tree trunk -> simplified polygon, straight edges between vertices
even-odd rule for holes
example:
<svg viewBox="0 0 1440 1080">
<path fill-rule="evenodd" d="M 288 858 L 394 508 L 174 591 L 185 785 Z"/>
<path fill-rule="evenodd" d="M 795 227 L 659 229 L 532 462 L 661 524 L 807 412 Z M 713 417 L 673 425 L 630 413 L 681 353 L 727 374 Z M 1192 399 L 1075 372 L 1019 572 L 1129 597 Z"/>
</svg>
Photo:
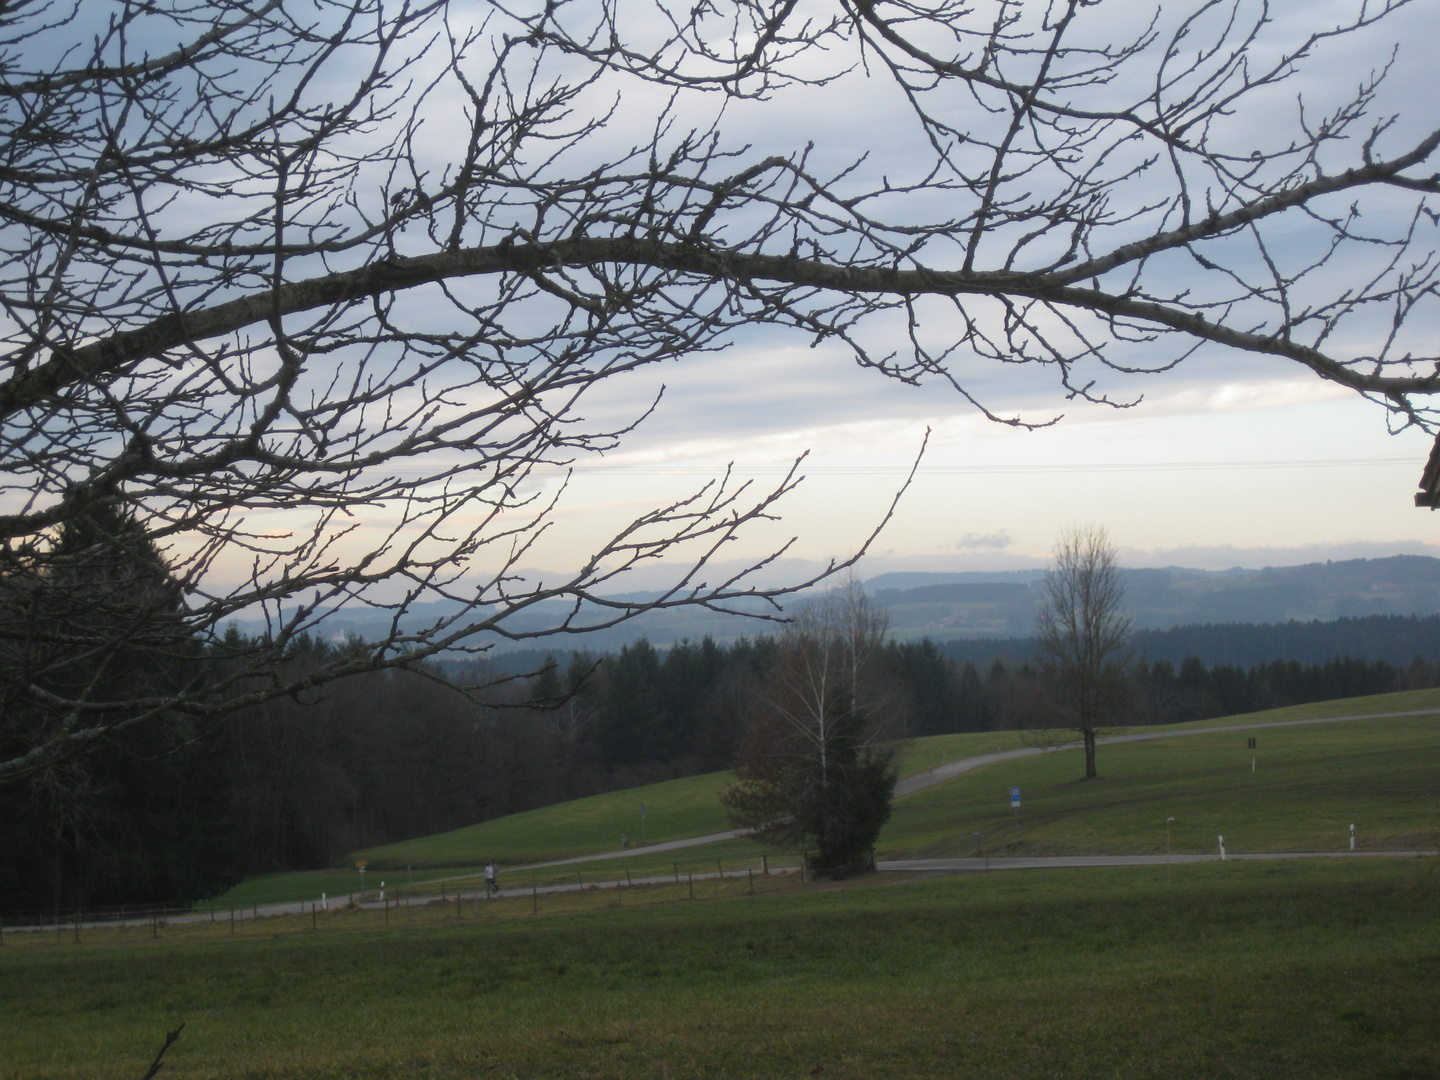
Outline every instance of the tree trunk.
<svg viewBox="0 0 1440 1080">
<path fill-rule="evenodd" d="M 1087 727 L 1082 731 L 1083 736 L 1085 753 L 1085 780 L 1095 779 L 1097 775 L 1095 763 L 1096 735 L 1094 727 Z"/>
</svg>

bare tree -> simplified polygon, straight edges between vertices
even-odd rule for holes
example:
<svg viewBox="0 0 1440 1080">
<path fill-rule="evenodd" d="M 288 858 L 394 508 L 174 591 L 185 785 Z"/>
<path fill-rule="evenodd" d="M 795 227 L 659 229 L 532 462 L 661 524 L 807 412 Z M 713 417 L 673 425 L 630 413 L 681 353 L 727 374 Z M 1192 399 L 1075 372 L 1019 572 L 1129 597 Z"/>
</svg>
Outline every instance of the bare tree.
<svg viewBox="0 0 1440 1080">
<path fill-rule="evenodd" d="M 1080 734 L 1085 752 L 1085 780 L 1096 778 L 1095 752 L 1097 735 L 1107 711 L 1123 699 L 1127 691 L 1125 645 L 1132 623 L 1121 611 L 1124 589 L 1117 562 L 1117 551 L 1103 527 L 1076 526 L 1062 534 L 1056 546 L 1052 566 L 1044 580 L 1044 597 L 1037 613 L 1037 660 L 1056 693 L 1067 726 Z"/>
<path fill-rule="evenodd" d="M 551 582 L 521 581 L 518 570 L 552 520 L 537 477 L 617 446 L 651 404 L 609 427 L 585 420 L 589 391 L 633 370 L 721 349 L 756 322 L 841 346 L 884 377 L 939 381 L 1005 424 L 1050 423 L 997 414 L 981 397 L 982 364 L 1046 368 L 1068 396 L 1123 406 L 1135 398 L 1122 381 L 1212 346 L 1290 361 L 1379 401 L 1401 425 L 1429 423 L 1435 390 L 1433 194 L 1440 133 L 1385 111 L 1383 59 L 1347 93 L 1302 78 L 1347 39 L 1371 43 L 1406 0 L 1354 1 L 1350 15 L 1293 38 L 1262 0 L 1203 1 L 1116 24 L 1110 3 L 861 2 L 607 0 L 451 6 L 441 0 L 176 0 L 120 5 L 79 0 L 74 5 L 16 4 L 0 10 L 0 337 L 0 635 L 10 704 L 0 736 L 0 782 L 47 771 L 123 726 L 177 713 L 203 726 L 238 705 L 487 641 L 610 626 L 645 609 L 686 604 L 728 610 L 760 591 L 749 574 L 717 574 L 713 558 L 795 486 L 799 468 L 765 492 L 724 477 L 621 528 L 573 573 Z M 178 601 L 161 614 L 140 603 L 98 632 L 41 626 L 23 598 L 61 581 L 59 530 L 105 506 L 129 516 L 165 559 Z M 820 87 L 861 87 L 909 111 L 904 150 L 874 161 L 825 143 L 754 148 L 735 118 Z M 165 689 L 111 700 L 57 689 L 24 641 L 58 632 L 57 664 L 99 659 L 176 622 L 225 665 Z M 389 633 L 291 684 L 275 661 L 330 609 L 374 605 L 391 617 Z M 635 565 L 684 555 L 671 589 L 641 604 L 604 596 Z M 225 641 L 223 627 L 240 612 L 269 620 L 262 642 Z M 523 629 L 520 615 L 557 598 L 571 607 L 552 627 Z M 416 623 L 416 603 L 448 600 L 447 613 Z"/>
<path fill-rule="evenodd" d="M 733 822 L 758 838 L 802 849 L 816 873 L 839 877 L 851 875 L 869 866 L 869 852 L 888 817 L 896 776 L 893 765 L 896 738 L 904 729 L 878 667 L 888 621 L 854 581 L 804 605 L 781 637 L 760 704 L 743 739 L 735 768 L 737 780 L 722 797 Z"/>
</svg>

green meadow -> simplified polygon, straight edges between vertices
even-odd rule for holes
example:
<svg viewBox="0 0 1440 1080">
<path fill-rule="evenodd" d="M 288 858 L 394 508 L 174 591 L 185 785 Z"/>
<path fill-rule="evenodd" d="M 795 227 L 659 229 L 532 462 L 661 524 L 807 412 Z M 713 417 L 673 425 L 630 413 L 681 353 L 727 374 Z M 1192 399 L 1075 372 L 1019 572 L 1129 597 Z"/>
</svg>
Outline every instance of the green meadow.
<svg viewBox="0 0 1440 1080">
<path fill-rule="evenodd" d="M 1436 847 L 1440 812 L 1440 714 L 1247 731 L 1190 734 L 1142 742 L 1101 746 L 1097 751 L 1098 781 L 1082 782 L 1083 761 L 1079 750 L 1058 751 L 988 766 L 898 800 L 876 850 L 882 859 L 974 855 L 978 832 L 984 849 L 1004 854 L 1035 855 L 1165 853 L 1170 817 L 1170 846 L 1177 853 L 1216 852 L 1222 834 L 1229 852 L 1319 852 L 1348 850 L 1350 823 L 1355 825 L 1358 850 L 1407 850 Z M 1332 713 L 1400 711 L 1434 705 L 1437 695 L 1428 691 L 1395 700 L 1398 694 L 1357 709 L 1355 701 L 1327 703 Z M 1288 716 L 1256 714 L 1244 722 L 1296 718 L 1292 709 Z M 1008 793 L 1021 787 L 1021 809 L 1013 814 Z M 1254 752 L 1246 747 L 1249 736 L 1258 740 Z"/>
<path fill-rule="evenodd" d="M 1167 817 L 1174 852 L 1210 851 L 1221 832 L 1230 851 L 1342 851 L 1353 820 L 1362 850 L 1417 850 L 1387 859 L 1307 859 L 924 877 L 892 873 L 839 884 L 805 882 L 794 866 L 746 840 L 517 874 L 501 870 L 506 886 L 568 882 L 588 888 L 483 901 L 456 898 L 456 880 L 488 855 L 505 865 L 614 850 L 647 803 L 647 840 L 703 835 L 726 827 L 715 799 L 728 777 L 699 777 L 580 801 L 369 852 L 371 897 L 381 877 L 406 887 L 385 906 L 247 919 L 245 890 L 344 896 L 358 879 L 353 868 L 252 880 L 217 902 L 214 919 L 5 933 L 0 941 L 0 1080 L 141 1078 L 168 1030 L 185 1024 L 162 1075 L 181 1079 L 549 1077 L 557 1080 L 820 1077 L 854 1080 L 942 1077 L 1418 1078 L 1440 1076 L 1440 859 L 1419 851 L 1440 846 L 1440 717 L 1430 715 L 1225 733 L 1222 720 L 1165 731 L 1157 741 L 1100 747 L 1098 782 L 1080 783 L 1080 753 L 1064 749 L 991 765 L 898 800 L 877 852 L 881 858 L 973 854 L 975 832 L 995 854 L 1164 852 Z M 903 748 L 902 773 L 1024 743 L 1021 733 L 919 739 Z M 1235 719 L 1245 723 L 1440 707 L 1440 692 L 1335 702 Z M 742 877 L 693 879 L 720 861 Z M 1023 788 L 1017 828 L 1009 787 Z"/>
<path fill-rule="evenodd" d="M 1163 853 L 1167 818 L 1174 817 L 1170 839 L 1174 852 L 1214 852 L 1222 834 L 1230 851 L 1334 851 L 1348 845 L 1348 824 L 1355 823 L 1360 849 L 1385 850 L 1434 846 L 1440 778 L 1440 715 L 1239 732 L 1211 732 L 1099 748 L 1099 781 L 1082 784 L 1082 755 L 1071 748 L 987 766 L 896 801 L 892 819 L 876 845 L 881 859 L 970 855 L 980 846 L 999 855 Z M 765 846 L 740 838 L 669 853 L 642 853 L 599 862 L 512 875 L 509 868 L 620 850 L 622 838 L 640 842 L 640 803 L 646 805 L 645 840 L 655 843 L 723 832 L 730 827 L 718 799 L 731 775 L 716 773 L 606 794 L 502 818 L 459 830 L 354 853 L 337 868 L 251 878 L 215 901 L 217 908 L 352 894 L 360 887 L 354 861 L 367 860 L 367 888 L 380 883 L 431 892 L 474 887 L 484 859 L 497 859 L 506 885 L 602 879 L 704 870 L 719 858 L 727 870 L 760 865 L 762 856 L 782 857 Z M 1440 709 L 1440 691 L 1426 690 L 1326 702 L 1161 728 L 1117 729 L 1116 733 L 1162 734 L 1331 716 Z M 914 739 L 901 747 L 899 772 L 909 776 L 964 757 L 1032 746 L 1040 735 L 1027 732 L 982 732 Z M 1018 824 L 1010 808 L 1010 787 L 1023 789 Z M 1252 734 L 1260 743 L 1254 755 L 1245 746 Z"/>
<path fill-rule="evenodd" d="M 801 885 L 793 874 L 750 896 L 743 881 L 688 896 L 673 888 L 544 898 L 537 916 L 526 899 L 390 911 L 388 927 L 374 911 L 250 922 L 231 937 L 224 923 L 83 933 L 80 945 L 63 936 L 7 934 L 0 952 L 0 1080 L 142 1077 L 166 1030 L 186 1024 L 162 1076 L 204 1078 L 537 1077 L 642 1080 L 730 1077 L 939 1078 L 1109 1077 L 1418 1078 L 1440 1074 L 1440 874 L 1431 858 L 1180 865 L 1168 886 L 1162 867 L 976 874 L 926 880 L 886 875 L 847 885 Z"/>
</svg>

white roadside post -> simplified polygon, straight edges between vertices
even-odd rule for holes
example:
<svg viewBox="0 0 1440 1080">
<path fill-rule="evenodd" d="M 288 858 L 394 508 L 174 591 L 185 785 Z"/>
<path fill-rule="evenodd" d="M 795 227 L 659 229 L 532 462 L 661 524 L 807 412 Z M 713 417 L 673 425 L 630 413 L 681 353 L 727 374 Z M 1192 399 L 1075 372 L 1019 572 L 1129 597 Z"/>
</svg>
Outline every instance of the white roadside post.
<svg viewBox="0 0 1440 1080">
<path fill-rule="evenodd" d="M 1167 817 L 1166 826 L 1167 850 L 1166 852 L 1167 858 L 1166 864 L 1167 868 L 1167 886 L 1171 881 L 1171 825 L 1175 819 L 1173 816 Z"/>
<path fill-rule="evenodd" d="M 1349 851 L 1354 852 L 1356 847 L 1355 840 L 1355 826 L 1352 822 L 1349 827 Z"/>
<path fill-rule="evenodd" d="M 1222 861 L 1226 861 L 1226 853 L 1223 835 L 1218 835 L 1219 851 Z"/>
</svg>

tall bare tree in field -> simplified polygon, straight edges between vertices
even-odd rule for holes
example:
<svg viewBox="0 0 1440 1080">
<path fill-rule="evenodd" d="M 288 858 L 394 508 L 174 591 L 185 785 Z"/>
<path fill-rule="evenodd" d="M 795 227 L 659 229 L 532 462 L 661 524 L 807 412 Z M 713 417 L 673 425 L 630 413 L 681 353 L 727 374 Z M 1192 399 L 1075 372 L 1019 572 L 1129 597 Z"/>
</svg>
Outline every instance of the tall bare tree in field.
<svg viewBox="0 0 1440 1080">
<path fill-rule="evenodd" d="M 655 404 L 647 394 L 615 421 L 596 421 L 595 391 L 645 367 L 709 357 L 758 327 L 831 348 L 883 378 L 937 384 L 1003 424 L 1044 424 L 996 406 L 991 375 L 1035 368 L 1066 398 L 1123 406 L 1139 396 L 1133 382 L 1205 349 L 1300 367 L 1376 400 L 1397 425 L 1432 426 L 1436 380 L 1438 131 L 1425 98 L 1387 96 L 1388 56 L 1407 0 L 1343 1 L 1310 20 L 1278 19 L 1264 0 L 1196 0 L 1139 14 L 1135 2 L 980 3 L 590 0 L 162 0 L 141 4 L 79 0 L 0 7 L 0 675 L 0 783 L 51 771 L 124 727 L 179 716 L 203 728 L 238 706 L 491 641 L 577 633 L 678 604 L 731 610 L 771 591 L 716 562 L 751 525 L 774 518 L 801 470 L 760 491 L 726 474 L 593 540 L 590 557 L 542 582 L 520 574 L 544 534 L 562 525 L 547 478 L 616 448 Z M 40 621 L 36 589 L 70 590 L 41 607 L 85 610 L 88 597 L 62 531 L 114 511 L 162 558 L 176 598 L 66 627 Z M 224 664 L 121 694 L 54 676 L 178 633 Z M 389 629 L 294 681 L 277 661 L 331 609 L 377 609 Z M 627 570 L 664 558 L 676 567 L 671 587 L 643 600 L 613 598 Z M 845 97 L 888 109 L 871 129 L 817 121 L 813 104 Z M 267 624 L 260 641 L 226 640 L 225 626 L 238 616 Z M 1380 59 L 1342 80 L 1330 65 L 1357 50 Z M 569 606 L 547 627 L 526 619 L 545 600 Z"/>
<path fill-rule="evenodd" d="M 1085 780 L 1096 778 L 1096 737 L 1107 712 L 1124 696 L 1126 645 L 1132 622 L 1122 612 L 1124 589 L 1118 566 L 1116 549 L 1104 528 L 1078 525 L 1061 534 L 1043 585 L 1043 598 L 1037 614 L 1038 632 L 1037 660 L 1055 692 L 1064 725 L 1080 734 L 1085 754 Z"/>
</svg>

